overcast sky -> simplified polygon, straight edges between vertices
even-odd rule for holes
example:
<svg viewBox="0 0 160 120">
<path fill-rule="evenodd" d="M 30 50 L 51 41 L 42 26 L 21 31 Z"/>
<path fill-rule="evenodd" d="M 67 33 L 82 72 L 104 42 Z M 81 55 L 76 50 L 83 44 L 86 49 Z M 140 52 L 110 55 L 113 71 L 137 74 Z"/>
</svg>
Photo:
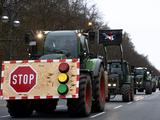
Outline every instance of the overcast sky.
<svg viewBox="0 0 160 120">
<path fill-rule="evenodd" d="M 160 70 L 160 0 L 94 0 L 103 18 L 104 22 L 108 24 L 111 29 L 122 29 L 128 33 L 129 33 L 136 50 L 141 54 L 143 54 L 147 57 L 147 54 L 150 61 L 156 68 Z"/>
</svg>

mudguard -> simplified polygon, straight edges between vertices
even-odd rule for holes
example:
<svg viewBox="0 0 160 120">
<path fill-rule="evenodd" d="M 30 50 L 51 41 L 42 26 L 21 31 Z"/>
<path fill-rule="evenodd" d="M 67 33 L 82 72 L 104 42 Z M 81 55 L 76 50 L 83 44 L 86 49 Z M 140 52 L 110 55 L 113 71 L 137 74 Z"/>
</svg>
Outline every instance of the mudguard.
<svg viewBox="0 0 160 120">
<path fill-rule="evenodd" d="M 86 68 L 90 70 L 91 71 L 92 71 L 94 77 L 97 77 L 99 73 L 100 66 L 104 64 L 103 63 L 102 59 L 94 58 L 95 59 L 91 59 L 86 62 Z"/>
</svg>

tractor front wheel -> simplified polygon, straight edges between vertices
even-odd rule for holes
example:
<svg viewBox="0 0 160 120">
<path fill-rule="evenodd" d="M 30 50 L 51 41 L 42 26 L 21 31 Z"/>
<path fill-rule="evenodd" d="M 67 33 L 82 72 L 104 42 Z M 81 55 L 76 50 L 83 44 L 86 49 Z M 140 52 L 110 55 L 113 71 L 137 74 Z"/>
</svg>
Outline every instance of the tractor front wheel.
<svg viewBox="0 0 160 120">
<path fill-rule="evenodd" d="M 152 94 L 152 87 L 151 82 L 146 82 L 145 87 L 145 93 L 148 94 Z"/>
<path fill-rule="evenodd" d="M 130 85 L 126 84 L 125 83 L 122 87 L 122 99 L 124 102 L 128 102 L 131 101 L 132 98 L 131 93 L 132 92 L 130 88 Z"/>
</svg>

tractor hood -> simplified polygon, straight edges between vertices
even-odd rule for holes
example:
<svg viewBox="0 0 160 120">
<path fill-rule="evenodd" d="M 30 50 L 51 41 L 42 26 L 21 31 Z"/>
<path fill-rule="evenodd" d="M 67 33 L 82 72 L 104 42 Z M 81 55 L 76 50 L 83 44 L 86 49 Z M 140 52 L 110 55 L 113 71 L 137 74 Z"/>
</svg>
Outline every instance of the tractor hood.
<svg viewBox="0 0 160 120">
<path fill-rule="evenodd" d="M 46 54 L 48 55 L 44 55 L 40 57 L 40 60 L 51 59 L 62 59 L 67 58 L 65 54 Z"/>
<path fill-rule="evenodd" d="M 110 73 L 109 78 L 112 78 L 119 77 L 119 74 L 111 74 Z"/>
<path fill-rule="evenodd" d="M 109 79 L 110 83 L 112 81 L 117 81 L 119 78 L 120 77 L 119 74 L 111 74 L 109 75 Z"/>
<path fill-rule="evenodd" d="M 135 80 L 140 82 L 141 81 L 143 80 L 143 75 L 136 75 L 135 78 Z"/>
<path fill-rule="evenodd" d="M 143 78 L 143 75 L 136 75 L 135 77 L 136 79 L 140 79 Z"/>
</svg>

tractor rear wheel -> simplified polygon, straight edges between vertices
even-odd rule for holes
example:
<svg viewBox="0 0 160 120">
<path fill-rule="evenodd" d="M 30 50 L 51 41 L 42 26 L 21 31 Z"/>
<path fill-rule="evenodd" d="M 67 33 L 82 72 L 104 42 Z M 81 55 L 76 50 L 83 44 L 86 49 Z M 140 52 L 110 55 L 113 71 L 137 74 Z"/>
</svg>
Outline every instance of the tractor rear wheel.
<svg viewBox="0 0 160 120">
<path fill-rule="evenodd" d="M 154 81 L 153 84 L 152 92 L 156 92 L 156 83 Z"/>
<path fill-rule="evenodd" d="M 131 92 L 132 92 L 130 88 L 130 85 L 126 84 L 125 83 L 122 87 L 122 98 L 123 102 L 127 102 L 131 101 Z"/>
<path fill-rule="evenodd" d="M 152 94 L 152 87 L 151 82 L 146 82 L 145 87 L 145 93 L 148 94 Z"/>
<path fill-rule="evenodd" d="M 32 114 L 33 110 L 33 106 L 31 101 L 29 100 L 9 100 L 8 99 L 7 104 L 8 111 L 11 117 L 16 117 L 14 118 L 23 117 L 28 117 Z"/>
<path fill-rule="evenodd" d="M 91 113 L 92 99 L 92 88 L 91 79 L 90 75 L 86 74 L 82 74 L 84 75 L 80 75 L 79 86 L 79 98 L 77 99 L 68 99 L 67 102 L 68 110 L 71 116 L 87 116 Z"/>
<path fill-rule="evenodd" d="M 92 111 L 94 112 L 98 112 L 103 111 L 105 107 L 106 97 L 106 86 L 105 77 L 104 68 L 101 66 L 100 68 L 98 77 L 95 78 L 93 88 L 93 97 L 94 99 L 92 107 Z"/>
<path fill-rule="evenodd" d="M 134 101 L 134 94 L 135 96 L 134 92 L 134 88 L 133 90 L 132 88 L 130 93 L 131 99 L 129 100 Z"/>
<path fill-rule="evenodd" d="M 134 94 L 138 93 L 137 92 L 137 89 L 134 89 Z"/>
</svg>

